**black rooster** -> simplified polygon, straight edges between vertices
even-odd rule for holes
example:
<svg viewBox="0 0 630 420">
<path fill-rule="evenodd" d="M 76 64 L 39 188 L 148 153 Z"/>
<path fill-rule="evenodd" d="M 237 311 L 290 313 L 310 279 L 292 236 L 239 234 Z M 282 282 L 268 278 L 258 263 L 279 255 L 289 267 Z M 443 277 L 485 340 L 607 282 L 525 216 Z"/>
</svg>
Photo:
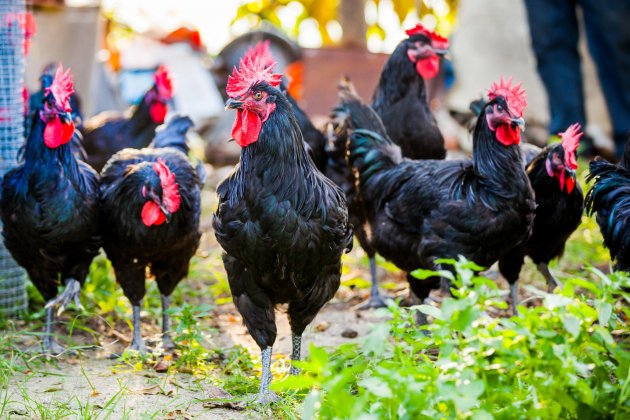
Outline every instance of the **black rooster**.
<svg viewBox="0 0 630 420">
<path fill-rule="evenodd" d="M 110 112 L 104 112 L 85 121 L 81 131 L 83 136 L 84 147 L 88 157 L 88 163 L 98 171 L 102 169 L 111 156 L 120 150 L 127 148 L 134 148 L 139 149 L 148 146 L 155 136 L 155 129 L 164 122 L 167 111 L 167 103 L 172 100 L 173 92 L 171 79 L 166 66 L 160 66 L 155 73 L 155 83 L 146 93 L 138 105 L 129 109 L 124 115 Z"/>
<path fill-rule="evenodd" d="M 576 152 L 581 135 L 579 123 L 568 127 L 566 132 L 560 134 L 563 142 L 547 146 L 533 157 L 531 152 L 536 149 L 530 145 L 524 152 L 526 159 L 526 171 L 535 194 L 536 204 L 536 213 L 531 236 L 526 242 L 510 251 L 499 260 L 499 270 L 511 286 L 512 309 L 515 313 L 517 299 L 517 283 L 525 256 L 530 256 L 540 272 L 545 277 L 550 291 L 559 284 L 549 269 L 549 262 L 563 254 L 565 244 L 567 240 L 580 224 L 584 205 L 584 198 L 580 185 L 576 181 L 576 171 L 577 167 Z M 527 155 L 532 157 L 527 161 Z"/>
<path fill-rule="evenodd" d="M 402 158 L 400 148 L 387 138 L 372 131 L 356 129 L 352 132 L 349 147 L 351 165 L 358 174 L 358 192 L 371 231 L 370 244 L 377 252 L 407 272 L 420 268 L 431 269 L 441 268 L 434 261 L 440 258 L 456 258 L 461 255 L 487 268 L 512 248 L 526 240 L 530 235 L 535 209 L 534 195 L 522 164 L 519 127 L 523 122 L 521 117 L 525 104 L 525 95 L 520 86 L 502 82 L 493 85 L 489 93 L 490 99 L 479 119 L 473 135 L 473 161 L 406 160 Z M 440 279 L 420 281 L 410 278 L 410 287 L 419 299 L 424 300 Z M 358 129 L 361 125 L 353 119 L 353 126 Z"/>
<path fill-rule="evenodd" d="M 69 143 L 75 133 L 69 99 L 73 92 L 72 75 L 59 66 L 37 109 L 33 114 L 32 127 L 24 152 L 24 162 L 6 174 L 3 180 L 2 205 L 3 232 L 5 243 L 15 260 L 26 269 L 31 280 L 47 302 L 46 307 L 46 333 L 43 343 L 44 351 L 51 353 L 60 353 L 64 349 L 52 339 L 53 306 L 60 305 L 59 314 L 72 299 L 80 307 L 79 293 L 88 273 L 90 264 L 100 247 L 98 199 L 98 175 L 90 166 L 75 159 Z M 57 289 L 60 281 L 66 285 L 65 291 L 57 296 Z"/>
<path fill-rule="evenodd" d="M 588 181 L 595 180 L 586 197 L 586 206 L 589 216 L 596 212 L 596 219 L 604 239 L 605 246 L 609 249 L 610 256 L 615 264 L 613 269 L 630 273 L 630 147 L 630 137 L 624 146 L 624 152 L 620 165 L 615 165 L 600 158 L 596 159 L 590 163 L 590 172 L 587 178 Z"/>
<path fill-rule="evenodd" d="M 163 324 L 163 348 L 168 349 L 175 348 L 169 333 L 168 307 L 169 297 L 179 282 L 187 275 L 190 260 L 196 251 L 200 241 L 199 222 L 201 209 L 200 182 L 196 171 L 186 157 L 185 132 L 193 124 L 188 117 L 176 117 L 156 136 L 154 147 L 142 149 L 124 149 L 113 156 L 102 171 L 100 191 L 104 249 L 113 266 L 116 278 L 133 307 L 133 340 L 129 349 L 146 352 L 140 329 L 140 306 L 145 293 L 145 271 L 148 265 L 162 296 Z"/>
<path fill-rule="evenodd" d="M 242 148 L 240 161 L 233 173 L 218 186 L 219 204 L 213 223 L 217 240 L 224 250 L 223 259 L 235 305 L 243 317 L 247 329 L 261 349 L 263 368 L 258 401 L 266 404 L 278 398 L 269 390 L 271 354 L 276 335 L 274 305 L 288 302 L 288 311 L 293 338 L 292 360 L 300 360 L 302 333 L 324 304 L 333 297 L 340 284 L 341 254 L 351 247 L 352 231 L 348 223 L 348 214 L 343 192 L 316 169 L 304 146 L 302 135 L 287 98 L 277 89 L 282 75 L 272 74 L 273 66 L 265 67 L 263 58 L 257 57 L 242 60 L 238 70 L 234 69 L 226 90 L 230 98 L 226 105 L 238 111 L 232 134 L 233 138 Z"/>
<path fill-rule="evenodd" d="M 425 80 L 435 77 L 439 71 L 440 56 L 445 54 L 449 41 L 419 24 L 413 28 L 406 31 L 408 38 L 400 42 L 384 66 L 378 85 L 374 93 L 372 106 L 381 118 L 391 140 L 400 146 L 403 156 L 412 159 L 444 159 L 446 152 L 444 141 L 429 107 L 426 89 Z"/>
</svg>

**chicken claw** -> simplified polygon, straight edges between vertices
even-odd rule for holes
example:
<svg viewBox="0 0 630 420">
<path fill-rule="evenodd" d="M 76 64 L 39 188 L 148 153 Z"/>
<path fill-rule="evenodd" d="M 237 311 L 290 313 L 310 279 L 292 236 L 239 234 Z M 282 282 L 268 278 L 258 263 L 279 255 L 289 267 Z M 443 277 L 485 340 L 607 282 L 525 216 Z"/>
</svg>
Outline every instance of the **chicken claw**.
<svg viewBox="0 0 630 420">
<path fill-rule="evenodd" d="M 378 283 L 376 267 L 376 262 L 374 257 L 370 257 L 369 261 L 370 265 L 371 281 L 371 287 L 370 296 L 368 300 L 357 307 L 358 310 L 366 310 L 370 309 L 387 307 L 385 300 L 381 297 L 378 286 Z"/>
<path fill-rule="evenodd" d="M 551 272 L 547 263 L 539 263 L 537 266 L 538 271 L 545 277 L 547 284 L 549 293 L 553 292 L 556 287 L 562 287 L 562 284 L 555 278 Z"/>
<path fill-rule="evenodd" d="M 75 305 L 78 310 L 85 310 L 80 301 L 81 282 L 71 278 L 66 281 L 66 286 L 63 292 L 53 299 L 48 302 L 45 306 L 46 309 L 54 307 L 59 305 L 59 308 L 57 312 L 57 316 L 64 312 L 66 305 L 72 301 L 74 301 Z"/>
</svg>

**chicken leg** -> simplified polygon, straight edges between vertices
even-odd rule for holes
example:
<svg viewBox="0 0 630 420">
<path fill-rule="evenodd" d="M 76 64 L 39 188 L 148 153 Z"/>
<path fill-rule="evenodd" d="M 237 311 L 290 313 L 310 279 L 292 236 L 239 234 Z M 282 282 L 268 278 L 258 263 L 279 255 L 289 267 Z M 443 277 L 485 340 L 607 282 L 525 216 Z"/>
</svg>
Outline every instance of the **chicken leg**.
<svg viewBox="0 0 630 420">
<path fill-rule="evenodd" d="M 357 308 L 359 310 L 365 310 L 375 308 L 381 308 L 387 306 L 379 291 L 377 273 L 377 269 L 376 265 L 375 256 L 369 257 L 371 280 L 371 285 L 370 296 L 368 300 Z"/>
<path fill-rule="evenodd" d="M 169 332 L 170 328 L 170 317 L 167 312 L 169 307 L 170 301 L 170 296 L 161 295 L 162 308 L 162 312 L 163 330 L 162 336 L 163 348 L 165 350 L 173 350 L 176 346 Z"/>
<path fill-rule="evenodd" d="M 52 326 L 54 319 L 54 309 L 51 305 L 51 307 L 46 307 L 46 316 L 45 333 L 42 345 L 44 354 L 53 355 L 57 355 L 63 353 L 65 350 L 65 348 L 53 339 L 52 332 Z"/>
<path fill-rule="evenodd" d="M 562 287 L 561 283 L 554 277 L 549 268 L 548 263 L 542 262 L 537 265 L 538 270 L 545 278 L 547 283 L 548 289 L 549 294 L 557 287 Z"/>
<path fill-rule="evenodd" d="M 291 361 L 301 361 L 301 346 L 302 336 L 295 334 L 292 336 L 293 352 L 292 350 Z M 298 375 L 300 371 L 296 366 L 292 366 L 290 372 L 291 375 Z"/>
<path fill-rule="evenodd" d="M 79 296 L 80 298 L 81 283 L 73 278 L 69 278 L 66 282 L 66 286 L 63 292 L 56 297 L 47 302 L 45 306 L 46 314 L 45 334 L 42 345 L 45 354 L 56 355 L 63 353 L 66 349 L 52 338 L 52 326 L 55 317 L 54 308 L 55 306 L 59 306 L 57 313 L 58 317 L 65 309 L 66 305 L 72 301 L 74 301 L 76 308 L 82 310 L 84 309 L 80 302 Z"/>
<path fill-rule="evenodd" d="M 147 350 L 142 337 L 141 332 L 140 307 L 140 305 L 133 305 L 133 336 L 131 345 L 129 346 L 128 350 L 132 350 L 137 351 L 142 354 L 146 354 Z"/>
<path fill-rule="evenodd" d="M 267 405 L 278 401 L 279 397 L 274 392 L 269 389 L 272 377 L 271 372 L 271 363 L 272 347 L 270 346 L 262 350 L 262 375 L 261 375 L 259 392 L 256 399 L 257 402 L 263 405 Z"/>
<path fill-rule="evenodd" d="M 517 282 L 512 282 L 514 283 L 510 283 L 511 304 L 512 313 L 513 315 L 517 315 L 516 307 L 518 302 L 518 287 Z"/>
</svg>

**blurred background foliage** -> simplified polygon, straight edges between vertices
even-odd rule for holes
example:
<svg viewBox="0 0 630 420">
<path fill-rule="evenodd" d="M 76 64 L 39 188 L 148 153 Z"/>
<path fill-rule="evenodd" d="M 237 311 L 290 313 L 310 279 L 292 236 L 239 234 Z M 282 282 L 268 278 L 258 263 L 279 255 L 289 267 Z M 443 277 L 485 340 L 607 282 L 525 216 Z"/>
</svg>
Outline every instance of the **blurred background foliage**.
<svg viewBox="0 0 630 420">
<path fill-rule="evenodd" d="M 420 22 L 446 36 L 451 33 L 455 20 L 458 0 L 248 0 L 240 5 L 233 23 L 237 26 L 245 26 L 254 27 L 266 21 L 280 28 L 300 43 L 310 47 L 327 46 L 338 44 L 345 45 L 366 46 L 371 50 L 389 50 L 388 46 L 384 43 L 387 38 L 396 38 L 396 44 L 402 35 L 403 29 Z"/>
</svg>

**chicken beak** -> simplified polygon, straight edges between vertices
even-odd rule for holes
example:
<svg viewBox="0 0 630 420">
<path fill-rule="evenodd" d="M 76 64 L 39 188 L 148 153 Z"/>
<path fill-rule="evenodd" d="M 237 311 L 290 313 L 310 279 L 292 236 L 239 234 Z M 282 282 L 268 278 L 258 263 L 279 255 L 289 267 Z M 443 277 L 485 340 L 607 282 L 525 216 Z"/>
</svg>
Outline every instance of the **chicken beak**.
<svg viewBox="0 0 630 420">
<path fill-rule="evenodd" d="M 171 221 L 172 215 L 163 205 L 160 205 L 160 208 L 163 213 L 164 214 L 166 223 L 168 223 Z"/>
<path fill-rule="evenodd" d="M 435 48 L 433 49 L 436 55 L 446 57 L 448 53 L 448 50 L 444 49 L 437 49 Z"/>
<path fill-rule="evenodd" d="M 524 131 L 525 129 L 525 122 L 523 118 L 512 118 L 511 121 L 512 124 L 519 127 L 521 131 Z"/>
<path fill-rule="evenodd" d="M 243 103 L 242 101 L 239 101 L 231 98 L 227 100 L 225 108 L 226 110 L 231 109 L 238 109 L 242 107 Z"/>
</svg>

